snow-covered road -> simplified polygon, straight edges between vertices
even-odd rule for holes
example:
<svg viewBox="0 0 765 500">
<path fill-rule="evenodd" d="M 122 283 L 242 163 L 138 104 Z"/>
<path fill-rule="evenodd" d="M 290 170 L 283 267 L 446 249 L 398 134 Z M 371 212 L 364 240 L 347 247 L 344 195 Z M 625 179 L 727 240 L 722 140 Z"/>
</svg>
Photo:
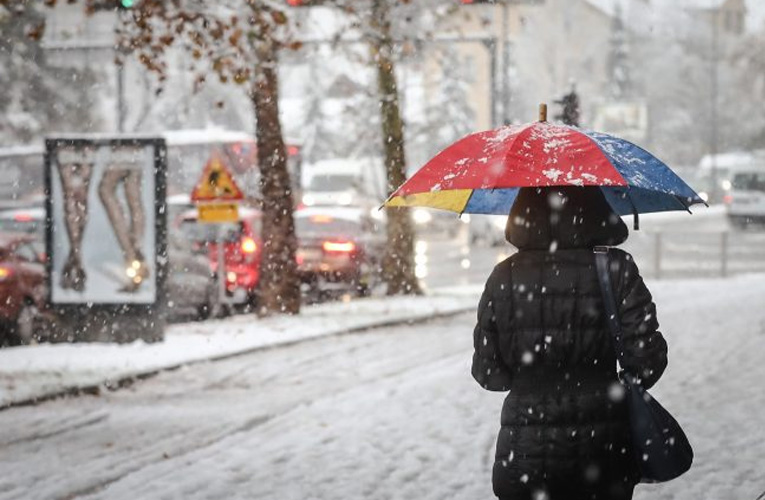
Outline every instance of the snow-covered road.
<svg viewBox="0 0 765 500">
<path fill-rule="evenodd" d="M 467 314 L 430 323 L 321 339 L 165 373 L 116 392 L 46 402 L 41 405 L 13 408 L 0 412 L 0 499 L 217 499 L 224 498 L 298 500 L 323 499 L 491 499 L 490 465 L 502 395 L 484 392 L 469 378 L 473 317 Z M 696 464 L 690 473 L 671 484 L 638 487 L 637 500 L 669 499 L 754 500 L 765 488 L 765 394 L 761 382 L 765 376 L 765 278 L 761 275 L 719 280 L 650 283 L 659 304 L 659 318 L 670 346 L 670 367 L 653 393 L 680 419 L 697 450 Z"/>
</svg>

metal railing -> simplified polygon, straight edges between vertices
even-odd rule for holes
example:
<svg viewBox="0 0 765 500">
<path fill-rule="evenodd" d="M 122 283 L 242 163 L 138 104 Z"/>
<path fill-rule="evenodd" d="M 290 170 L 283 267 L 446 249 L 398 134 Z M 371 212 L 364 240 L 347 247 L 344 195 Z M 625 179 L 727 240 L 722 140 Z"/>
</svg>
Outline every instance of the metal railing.
<svg viewBox="0 0 765 500">
<path fill-rule="evenodd" d="M 647 232 L 633 233 L 623 248 L 634 256 L 642 274 L 653 278 L 726 276 L 748 272 L 765 272 L 765 232 L 740 231 L 692 232 L 666 231 L 668 232 Z"/>
</svg>

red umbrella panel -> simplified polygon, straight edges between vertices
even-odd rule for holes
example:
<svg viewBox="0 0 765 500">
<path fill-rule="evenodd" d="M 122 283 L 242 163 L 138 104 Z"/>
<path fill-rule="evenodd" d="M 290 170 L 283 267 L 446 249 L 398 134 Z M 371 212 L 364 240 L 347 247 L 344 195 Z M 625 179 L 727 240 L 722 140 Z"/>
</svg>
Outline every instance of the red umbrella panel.
<svg viewBox="0 0 765 500">
<path fill-rule="evenodd" d="M 386 206 L 423 206 L 470 213 L 508 213 L 518 187 L 568 186 L 601 186 L 609 201 L 619 213 L 685 209 L 691 204 L 703 202 L 696 193 L 662 162 L 632 143 L 604 134 L 546 122 L 535 122 L 530 124 L 504 127 L 467 136 L 443 150 L 398 188 L 386 202 Z"/>
</svg>

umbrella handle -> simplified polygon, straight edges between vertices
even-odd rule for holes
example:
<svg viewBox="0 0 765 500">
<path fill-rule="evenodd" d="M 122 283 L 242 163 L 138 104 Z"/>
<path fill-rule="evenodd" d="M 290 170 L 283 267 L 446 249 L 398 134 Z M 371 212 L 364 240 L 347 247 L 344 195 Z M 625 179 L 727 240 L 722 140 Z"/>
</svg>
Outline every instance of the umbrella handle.
<svg viewBox="0 0 765 500">
<path fill-rule="evenodd" d="M 539 121 L 542 122 L 546 122 L 547 120 L 547 104 L 545 103 L 540 103 L 539 108 Z"/>
</svg>

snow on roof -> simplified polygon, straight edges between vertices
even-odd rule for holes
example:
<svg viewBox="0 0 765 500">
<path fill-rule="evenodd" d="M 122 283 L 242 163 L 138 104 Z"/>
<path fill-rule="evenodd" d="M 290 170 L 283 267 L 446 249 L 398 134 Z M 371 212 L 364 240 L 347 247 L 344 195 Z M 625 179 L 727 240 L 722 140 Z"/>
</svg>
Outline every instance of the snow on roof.
<svg viewBox="0 0 765 500">
<path fill-rule="evenodd" d="M 201 144 L 205 144 L 211 142 L 227 143 L 234 142 L 252 142 L 256 139 L 250 134 L 243 131 L 235 131 L 218 128 L 208 128 L 204 129 L 169 130 L 159 133 L 166 141 L 168 146 Z"/>
<path fill-rule="evenodd" d="M 365 166 L 382 166 L 384 161 L 380 158 L 374 157 L 358 157 L 354 158 L 337 158 L 315 162 L 304 166 L 305 170 L 328 172 L 330 171 L 347 172 L 354 172 Z"/>
<path fill-rule="evenodd" d="M 365 214 L 369 210 L 361 207 L 328 207 L 308 207 L 299 209 L 295 212 L 295 216 L 302 218 L 316 216 L 328 216 L 333 218 L 353 221 L 358 222 Z"/>
<path fill-rule="evenodd" d="M 371 157 L 359 157 L 357 158 L 339 158 L 321 161 L 310 164 L 304 164 L 302 169 L 303 173 L 303 180 L 308 181 L 312 177 L 316 175 L 341 174 L 354 175 L 359 175 L 366 169 L 380 169 L 381 172 L 385 163 L 381 158 Z"/>
<path fill-rule="evenodd" d="M 55 139 L 77 139 L 106 140 L 122 138 L 129 139 L 147 139 L 164 138 L 168 146 L 177 146 L 198 144 L 240 142 L 250 142 L 255 140 L 251 134 L 241 131 L 233 131 L 220 128 L 169 130 L 155 133 L 89 133 L 85 134 L 77 133 L 53 133 L 48 135 Z"/>
</svg>

